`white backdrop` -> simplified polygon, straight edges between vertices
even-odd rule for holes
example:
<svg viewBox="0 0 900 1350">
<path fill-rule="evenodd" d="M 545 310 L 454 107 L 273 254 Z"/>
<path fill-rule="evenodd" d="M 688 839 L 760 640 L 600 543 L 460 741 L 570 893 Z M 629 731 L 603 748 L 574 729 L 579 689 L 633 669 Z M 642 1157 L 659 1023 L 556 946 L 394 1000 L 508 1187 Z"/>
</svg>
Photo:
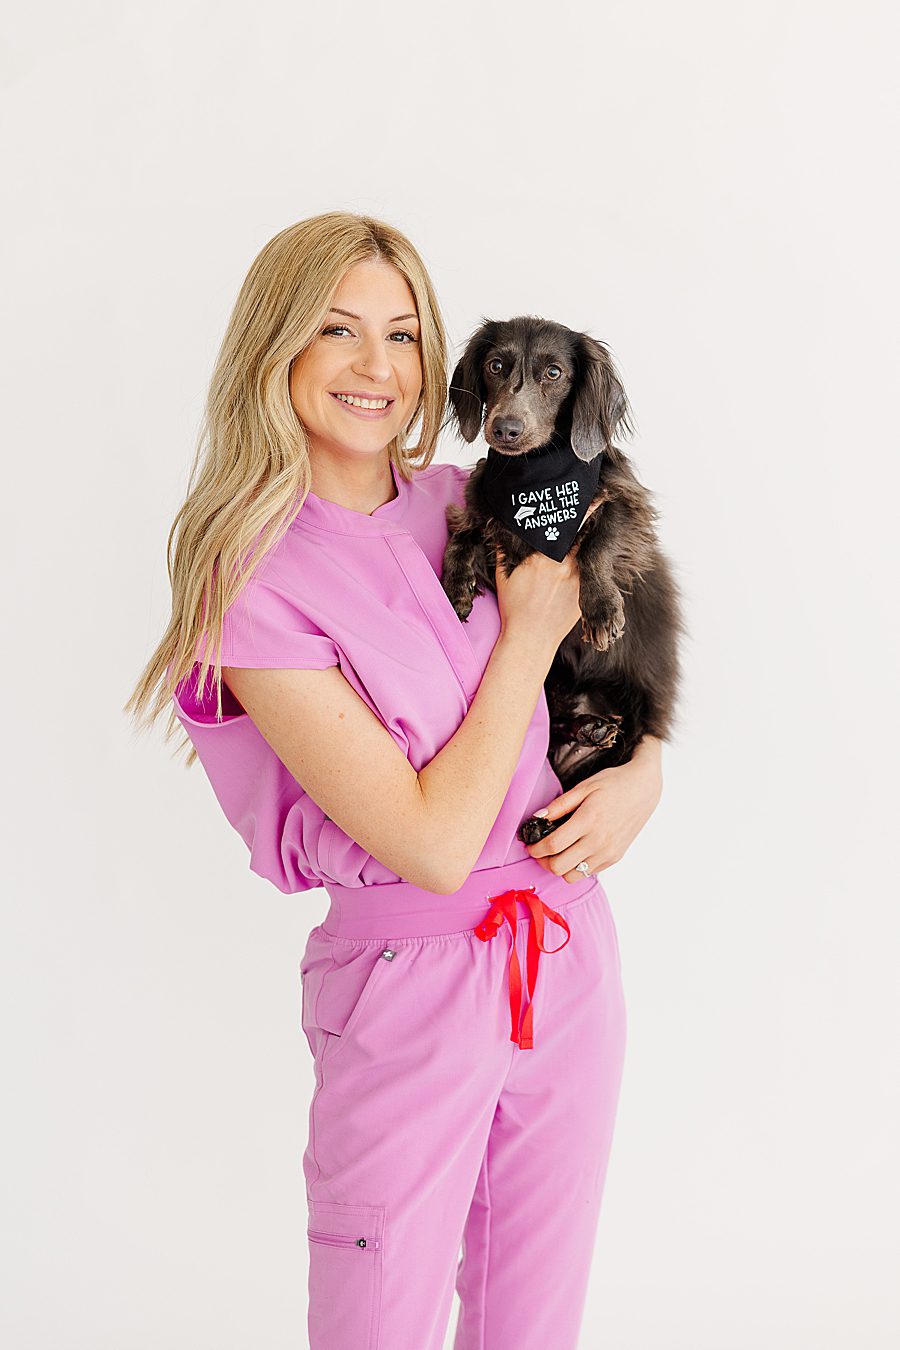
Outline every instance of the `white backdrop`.
<svg viewBox="0 0 900 1350">
<path fill-rule="evenodd" d="M 627 1350 L 885 1350 L 898 1344 L 898 915 L 894 860 L 897 754 L 895 603 L 897 468 L 897 47 L 887 4 L 760 0 L 756 4 L 430 5 L 85 3 L 18 14 L 2 58 L 5 259 L 3 532 L 6 543 L 3 931 L 3 1341 L 20 1350 L 278 1350 L 305 1345 L 306 1216 L 302 1168 L 313 1067 L 300 1027 L 299 956 L 328 905 L 324 889 L 289 898 L 253 875 L 199 765 L 186 773 L 155 735 L 137 738 L 120 710 L 168 620 L 165 536 L 183 496 L 207 379 L 239 284 L 262 243 L 293 220 L 335 208 L 375 213 L 409 233 L 430 267 L 457 352 L 482 316 L 541 313 L 610 342 L 637 416 L 632 459 L 662 511 L 661 536 L 682 583 L 690 628 L 679 738 L 664 750 L 664 799 L 624 860 L 601 875 L 618 925 L 629 1020 L 626 1064 L 582 1341 Z M 470 464 L 480 450 L 448 438 L 436 457 Z"/>
</svg>

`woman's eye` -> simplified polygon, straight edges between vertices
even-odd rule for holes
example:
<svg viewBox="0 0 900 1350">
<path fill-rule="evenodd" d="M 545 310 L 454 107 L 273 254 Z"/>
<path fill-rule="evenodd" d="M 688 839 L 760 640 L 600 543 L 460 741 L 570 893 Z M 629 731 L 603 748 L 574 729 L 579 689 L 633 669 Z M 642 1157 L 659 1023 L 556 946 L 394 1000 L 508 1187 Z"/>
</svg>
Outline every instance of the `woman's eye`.
<svg viewBox="0 0 900 1350">
<path fill-rule="evenodd" d="M 496 375 L 501 373 L 503 368 L 502 361 L 498 358 L 493 358 L 488 364 L 488 368 L 491 373 Z"/>
<path fill-rule="evenodd" d="M 418 340 L 415 335 L 407 330 L 399 330 L 391 334 L 391 338 L 403 337 L 409 340 L 405 342 L 395 343 L 393 345 L 410 345 Z M 325 335 L 335 335 L 340 332 L 350 332 L 349 326 L 343 325 L 332 325 L 321 331 Z"/>
<path fill-rule="evenodd" d="M 546 373 L 547 377 L 552 380 L 556 380 L 560 378 L 562 374 L 561 368 L 555 365 L 547 366 Z"/>
</svg>

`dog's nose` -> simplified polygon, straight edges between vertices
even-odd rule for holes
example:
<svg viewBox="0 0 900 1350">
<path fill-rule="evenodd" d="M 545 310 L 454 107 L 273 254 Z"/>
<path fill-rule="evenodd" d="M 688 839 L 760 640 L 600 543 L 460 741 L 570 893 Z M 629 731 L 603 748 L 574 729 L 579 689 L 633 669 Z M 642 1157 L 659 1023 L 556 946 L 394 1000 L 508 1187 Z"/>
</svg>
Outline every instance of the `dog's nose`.
<svg viewBox="0 0 900 1350">
<path fill-rule="evenodd" d="M 502 417 L 494 420 L 492 427 L 492 435 L 503 444 L 514 444 L 521 436 L 525 426 L 522 421 L 509 417 Z"/>
</svg>

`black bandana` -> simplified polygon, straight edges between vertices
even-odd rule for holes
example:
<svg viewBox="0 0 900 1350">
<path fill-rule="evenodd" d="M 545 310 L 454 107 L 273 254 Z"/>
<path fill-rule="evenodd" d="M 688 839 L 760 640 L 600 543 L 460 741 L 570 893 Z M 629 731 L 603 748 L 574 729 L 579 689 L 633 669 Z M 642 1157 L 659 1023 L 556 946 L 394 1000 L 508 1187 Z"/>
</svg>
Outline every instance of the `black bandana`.
<svg viewBox="0 0 900 1350">
<path fill-rule="evenodd" d="M 585 463 L 569 447 L 552 444 L 521 455 L 505 455 L 490 447 L 479 487 L 492 514 L 525 542 L 552 559 L 562 561 L 568 553 L 597 491 L 602 455 L 598 454 L 590 463 Z"/>
</svg>

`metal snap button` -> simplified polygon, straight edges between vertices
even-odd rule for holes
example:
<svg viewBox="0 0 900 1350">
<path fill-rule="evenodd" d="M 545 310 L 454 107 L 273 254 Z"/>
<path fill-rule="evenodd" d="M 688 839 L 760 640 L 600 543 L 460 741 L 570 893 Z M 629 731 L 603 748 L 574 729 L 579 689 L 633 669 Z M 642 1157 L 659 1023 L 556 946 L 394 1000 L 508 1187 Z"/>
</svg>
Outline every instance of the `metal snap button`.
<svg viewBox="0 0 900 1350">
<path fill-rule="evenodd" d="M 381 954 L 384 959 L 388 960 L 392 960 L 396 954 L 393 950 L 389 949 L 385 949 Z"/>
</svg>

